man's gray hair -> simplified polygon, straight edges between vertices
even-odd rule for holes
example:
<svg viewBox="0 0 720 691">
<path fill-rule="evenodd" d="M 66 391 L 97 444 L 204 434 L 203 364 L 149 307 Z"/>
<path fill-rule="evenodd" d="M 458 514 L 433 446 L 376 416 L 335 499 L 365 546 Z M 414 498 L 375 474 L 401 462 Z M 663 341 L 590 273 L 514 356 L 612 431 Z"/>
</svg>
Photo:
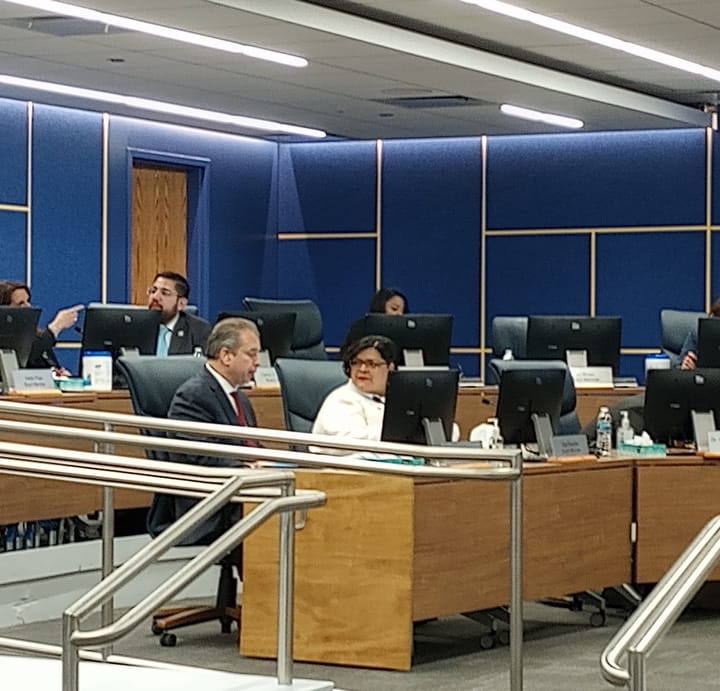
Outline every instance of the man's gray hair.
<svg viewBox="0 0 720 691">
<path fill-rule="evenodd" d="M 206 354 L 209 359 L 214 359 L 218 357 L 222 348 L 224 347 L 234 352 L 242 345 L 242 334 L 247 331 L 252 333 L 259 338 L 259 332 L 257 326 L 253 321 L 242 318 L 235 317 L 221 320 L 213 328 L 208 338 L 206 349 Z"/>
</svg>

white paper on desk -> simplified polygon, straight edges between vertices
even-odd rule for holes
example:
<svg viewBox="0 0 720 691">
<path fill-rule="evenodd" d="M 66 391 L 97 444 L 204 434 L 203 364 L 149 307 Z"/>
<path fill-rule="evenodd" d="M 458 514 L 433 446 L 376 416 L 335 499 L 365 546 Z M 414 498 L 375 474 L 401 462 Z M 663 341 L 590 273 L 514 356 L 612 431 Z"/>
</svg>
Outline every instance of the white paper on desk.
<svg viewBox="0 0 720 691">
<path fill-rule="evenodd" d="M 256 387 L 272 387 L 276 388 L 279 387 L 279 382 L 276 371 L 273 367 L 259 367 L 255 370 L 254 379 Z"/>
</svg>

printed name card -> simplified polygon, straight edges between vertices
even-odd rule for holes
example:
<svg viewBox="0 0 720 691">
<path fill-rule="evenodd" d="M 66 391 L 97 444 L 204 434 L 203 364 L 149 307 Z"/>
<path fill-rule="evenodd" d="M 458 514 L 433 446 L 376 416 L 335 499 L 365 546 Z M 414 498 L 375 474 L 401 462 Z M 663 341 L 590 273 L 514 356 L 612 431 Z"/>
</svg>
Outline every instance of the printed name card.
<svg viewBox="0 0 720 691">
<path fill-rule="evenodd" d="M 720 453 L 720 431 L 709 431 L 708 434 L 708 451 L 712 453 Z"/>
<path fill-rule="evenodd" d="M 551 444 L 552 452 L 552 456 L 556 457 L 571 456 L 580 456 L 589 454 L 587 437 L 583 434 L 577 434 L 573 435 L 565 435 L 553 436 Z"/>
<path fill-rule="evenodd" d="M 263 388 L 272 387 L 276 388 L 279 387 L 279 382 L 276 371 L 273 367 L 258 367 L 255 372 L 254 379 L 256 387 Z"/>
<path fill-rule="evenodd" d="M 20 369 L 14 371 L 12 374 L 14 390 L 20 393 L 27 392 L 35 392 L 50 391 L 57 392 L 52 376 L 51 369 Z"/>
<path fill-rule="evenodd" d="M 570 371 L 574 381 L 576 388 L 583 387 L 613 386 L 613 376 L 611 367 L 591 366 L 586 367 L 571 367 Z"/>
</svg>

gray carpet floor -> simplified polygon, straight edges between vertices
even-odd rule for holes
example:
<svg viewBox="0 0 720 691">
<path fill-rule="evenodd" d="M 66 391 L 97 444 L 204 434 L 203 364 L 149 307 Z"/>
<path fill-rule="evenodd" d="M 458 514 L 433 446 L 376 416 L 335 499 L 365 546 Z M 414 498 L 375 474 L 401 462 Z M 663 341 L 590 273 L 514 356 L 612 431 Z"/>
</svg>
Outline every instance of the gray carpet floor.
<svg viewBox="0 0 720 691">
<path fill-rule="evenodd" d="M 509 648 L 500 646 L 487 651 L 479 649 L 479 637 L 487 631 L 482 625 L 461 617 L 430 621 L 416 627 L 414 664 L 411 672 L 393 672 L 297 663 L 294 676 L 299 678 L 330 679 L 340 689 L 351 691 L 434 691 L 446 689 L 456 691 L 501 691 L 509 688 Z M 606 626 L 597 629 L 589 626 L 587 612 L 573 612 L 528 602 L 525 609 L 524 688 L 529 691 L 597 691 L 614 688 L 602 679 L 599 669 L 599 655 L 622 621 L 619 616 L 610 615 Z M 720 689 L 720 657 L 716 654 L 720 631 L 720 611 L 694 610 L 686 613 L 670 632 L 649 660 L 648 691 L 695 691 Z M 236 634 L 221 635 L 217 624 L 200 625 L 178 631 L 178 645 L 174 648 L 162 648 L 147 625 L 137 630 L 114 647 L 117 653 L 233 672 L 275 675 L 274 661 L 248 659 L 238 656 Z M 53 643 L 60 642 L 60 622 L 55 620 L 1 629 L 0 635 Z"/>
</svg>

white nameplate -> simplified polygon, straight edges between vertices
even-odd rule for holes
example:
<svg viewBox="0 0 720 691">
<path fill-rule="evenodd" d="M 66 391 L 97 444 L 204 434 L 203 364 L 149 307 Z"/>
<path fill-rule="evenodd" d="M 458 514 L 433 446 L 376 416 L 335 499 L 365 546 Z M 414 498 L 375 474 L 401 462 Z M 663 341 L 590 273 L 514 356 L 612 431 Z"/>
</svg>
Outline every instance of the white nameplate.
<svg viewBox="0 0 720 691">
<path fill-rule="evenodd" d="M 586 367 L 571 367 L 570 371 L 574 381 L 576 388 L 585 387 L 613 386 L 613 376 L 611 367 L 592 366 Z"/>
<path fill-rule="evenodd" d="M 720 431 L 709 431 L 708 434 L 708 451 L 712 453 L 720 453 Z"/>
<path fill-rule="evenodd" d="M 273 387 L 275 388 L 279 387 L 279 382 L 276 371 L 273 367 L 258 367 L 255 371 L 254 379 L 256 387 Z"/>
<path fill-rule="evenodd" d="M 575 434 L 573 435 L 563 435 L 553 436 L 551 443 L 552 453 L 553 457 L 576 456 L 589 455 L 587 436 L 583 434 Z"/>
<path fill-rule="evenodd" d="M 12 374 L 14 390 L 18 392 L 29 392 L 46 391 L 50 390 L 57 393 L 52 376 L 52 371 L 49 369 L 17 369 Z"/>
</svg>

